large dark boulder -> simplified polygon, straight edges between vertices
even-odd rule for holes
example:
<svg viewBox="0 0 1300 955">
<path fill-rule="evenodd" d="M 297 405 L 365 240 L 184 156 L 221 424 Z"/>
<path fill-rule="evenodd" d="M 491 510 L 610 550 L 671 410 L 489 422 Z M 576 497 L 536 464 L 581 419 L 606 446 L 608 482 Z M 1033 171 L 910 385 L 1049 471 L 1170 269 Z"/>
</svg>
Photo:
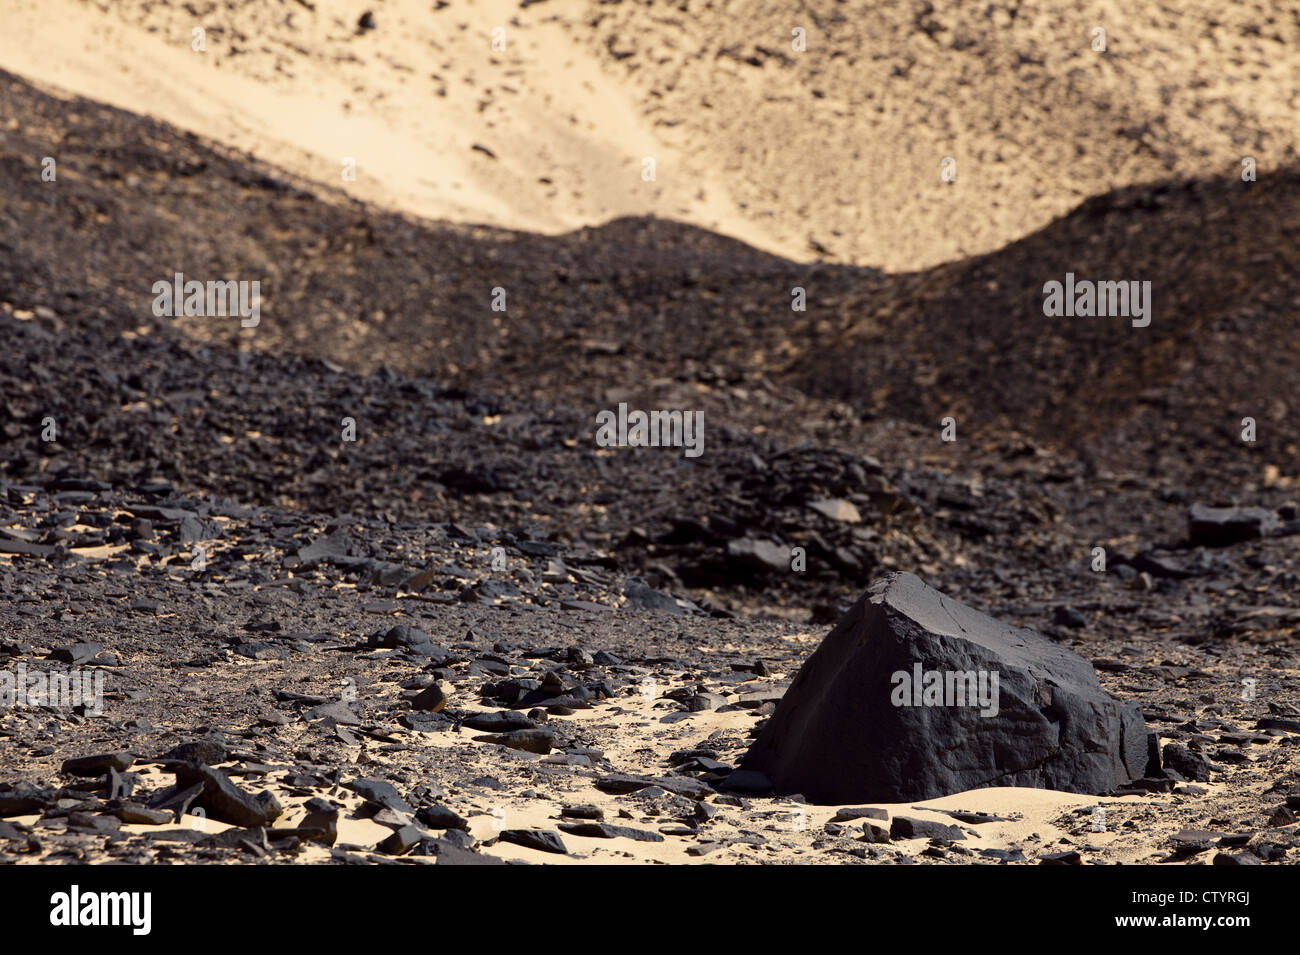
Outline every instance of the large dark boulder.
<svg viewBox="0 0 1300 955">
<path fill-rule="evenodd" d="M 876 581 L 834 628 L 802 668 L 741 765 L 765 774 L 778 794 L 800 793 L 814 803 L 909 802 L 987 786 L 1025 786 L 1095 794 L 1106 793 L 1144 774 L 1148 759 L 1148 734 L 1138 705 L 1118 701 L 1101 690 L 1092 666 L 1085 659 L 1030 630 L 1015 629 L 938 592 L 913 575 L 899 572 Z M 920 678 L 915 697 L 908 692 Z"/>
</svg>

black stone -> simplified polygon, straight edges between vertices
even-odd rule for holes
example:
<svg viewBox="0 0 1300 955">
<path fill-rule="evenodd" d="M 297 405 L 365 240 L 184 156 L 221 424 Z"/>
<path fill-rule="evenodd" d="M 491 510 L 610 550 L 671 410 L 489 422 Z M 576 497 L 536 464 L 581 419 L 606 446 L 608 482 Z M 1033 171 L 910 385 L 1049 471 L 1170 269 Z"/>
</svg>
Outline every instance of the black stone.
<svg viewBox="0 0 1300 955">
<path fill-rule="evenodd" d="M 1186 780 L 1198 782 L 1209 782 L 1212 765 L 1205 757 L 1191 750 L 1183 744 L 1169 743 L 1164 747 L 1163 762 L 1165 770 L 1171 770 Z"/>
<path fill-rule="evenodd" d="M 1142 775 L 1148 761 L 1148 737 L 1140 708 L 1104 694 L 1088 661 L 1032 631 L 1012 628 L 932 589 L 912 574 L 891 574 L 872 585 L 806 662 L 741 765 L 767 774 L 779 794 L 802 793 L 809 801 L 833 804 L 924 800 L 980 787 L 1017 785 L 1102 795 Z M 999 674 L 997 713 L 984 716 L 979 704 L 903 706 L 896 673 L 912 676 L 915 666 L 943 673 L 982 671 Z"/>
<path fill-rule="evenodd" d="M 203 807 L 211 818 L 232 825 L 248 828 L 270 825 L 284 810 L 271 792 L 262 792 L 255 796 L 238 788 L 225 773 L 217 769 L 196 764 L 178 764 L 175 769 L 178 786 L 203 785 L 195 804 Z"/>
<path fill-rule="evenodd" d="M 577 823 L 561 823 L 557 826 L 562 832 L 579 836 L 598 838 L 627 838 L 639 841 L 656 842 L 664 842 L 664 837 L 658 833 L 600 822 L 579 822 Z"/>
<path fill-rule="evenodd" d="M 524 847 L 557 854 L 567 854 L 567 850 L 559 834 L 551 830 L 518 830 L 508 829 L 500 832 L 500 840 Z"/>
<path fill-rule="evenodd" d="M 891 839 L 904 839 L 923 838 L 940 839 L 946 841 L 956 841 L 965 840 L 965 835 L 959 827 L 933 821 L 901 816 L 894 816 L 891 822 L 890 833 Z"/>
<path fill-rule="evenodd" d="M 1275 513 L 1263 507 L 1231 507 L 1219 508 L 1194 503 L 1189 512 L 1189 540 L 1192 545 L 1225 546 L 1266 536 L 1277 532 L 1281 525 Z"/>
<path fill-rule="evenodd" d="M 112 754 L 104 754 L 68 759 L 62 763 L 61 770 L 64 774 L 86 777 L 106 776 L 112 770 L 123 772 L 130 768 L 136 758 L 130 751 Z"/>
<path fill-rule="evenodd" d="M 343 785 L 368 801 L 393 810 L 413 815 L 416 811 L 402 798 L 391 784 L 385 781 L 371 778 L 359 778 Z"/>
<path fill-rule="evenodd" d="M 416 814 L 416 818 L 421 824 L 430 829 L 468 829 L 468 821 L 453 811 L 441 805 L 434 805 L 420 808 Z"/>
</svg>

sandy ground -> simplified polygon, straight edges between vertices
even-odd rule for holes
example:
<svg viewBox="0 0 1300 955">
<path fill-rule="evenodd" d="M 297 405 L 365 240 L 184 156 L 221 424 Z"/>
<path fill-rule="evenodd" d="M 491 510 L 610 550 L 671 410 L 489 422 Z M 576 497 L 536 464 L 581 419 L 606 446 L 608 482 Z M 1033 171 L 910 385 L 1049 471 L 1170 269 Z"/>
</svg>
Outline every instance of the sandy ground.
<svg viewBox="0 0 1300 955">
<path fill-rule="evenodd" d="M 133 4 L 111 4 L 109 13 L 79 0 L 16 0 L 6 5 L 6 29 L 0 37 L 0 66 L 36 81 L 158 119 L 266 160 L 307 179 L 343 189 L 353 197 L 430 218 L 557 233 L 627 215 L 656 215 L 686 220 L 732 235 L 745 234 L 744 221 L 723 189 L 710 186 L 707 167 L 661 141 L 628 92 L 603 76 L 600 61 L 551 15 L 522 16 L 510 0 L 479 0 L 433 15 L 425 2 L 388 2 L 376 8 L 380 30 L 357 33 L 357 4 L 322 0 L 314 13 L 291 4 L 256 5 L 199 20 L 165 4 L 138 11 Z M 196 24 L 209 30 L 205 52 L 191 49 Z M 505 28 L 505 50 L 493 52 L 493 29 Z M 643 180 L 644 158 L 655 159 L 655 181 Z M 347 159 L 355 161 L 355 181 L 343 177 Z"/>
<path fill-rule="evenodd" d="M 1027 849 L 1043 853 L 1071 848 L 1061 817 L 1074 811 L 1104 806 L 1114 821 L 1149 804 L 1152 797 L 1098 797 L 1019 787 L 988 788 L 920 802 L 900 804 L 809 805 L 779 798 L 748 801 L 744 808 L 725 807 L 706 832 L 684 839 L 670 834 L 662 842 L 561 835 L 569 852 L 564 856 L 494 840 L 501 829 L 555 830 L 563 805 L 592 805 L 604 811 L 605 821 L 653 832 L 669 820 L 644 815 L 628 819 L 629 799 L 602 792 L 576 774 L 564 793 L 531 798 L 513 793 L 459 792 L 445 802 L 469 821 L 468 833 L 485 846 L 483 852 L 508 860 L 554 864 L 646 864 L 710 862 L 723 863 L 795 863 L 826 860 L 813 847 L 840 809 L 871 807 L 899 815 L 953 825 L 949 812 L 990 813 L 996 821 L 961 826 L 967 836 L 962 849 Z M 647 742 L 664 757 L 672 749 L 715 734 L 744 732 L 753 722 L 752 714 L 741 711 L 700 713 L 675 724 L 669 732 L 648 732 L 665 713 L 662 704 L 629 696 L 615 706 L 580 712 L 572 719 L 601 724 L 611 743 L 603 748 L 607 759 L 627 766 L 642 759 Z M 365 817 L 360 798 L 342 789 L 329 797 L 342 806 L 336 848 L 366 855 L 393 830 Z M 246 778 L 241 785 L 249 792 L 271 790 L 286 808 L 275 828 L 293 828 L 303 819 L 305 798 L 286 795 L 283 787 Z M 1090 832 L 1089 842 L 1110 861 L 1136 862 L 1151 853 L 1133 843 L 1107 848 L 1118 836 L 1112 832 Z M 200 815 L 184 814 L 176 825 L 212 835 L 234 827 Z M 490 755 L 483 768 L 501 773 L 501 761 L 527 763 L 542 757 L 487 747 Z M 899 839 L 890 844 L 886 857 L 910 858 L 928 847 L 929 839 Z M 421 747 L 463 747 L 465 737 L 445 733 L 419 734 Z M 142 773 L 150 792 L 174 784 L 175 776 L 149 767 Z M 308 863 L 329 860 L 329 848 L 308 844 L 294 861 Z M 127 835 L 156 835 L 166 827 L 127 824 L 120 830 Z M 687 854 L 690 847 L 717 842 L 722 846 L 702 859 Z M 755 832 L 764 838 L 760 846 L 733 840 Z M 40 815 L 12 817 L 11 822 L 36 826 Z M 862 820 L 845 824 L 846 831 L 861 830 Z"/>
</svg>

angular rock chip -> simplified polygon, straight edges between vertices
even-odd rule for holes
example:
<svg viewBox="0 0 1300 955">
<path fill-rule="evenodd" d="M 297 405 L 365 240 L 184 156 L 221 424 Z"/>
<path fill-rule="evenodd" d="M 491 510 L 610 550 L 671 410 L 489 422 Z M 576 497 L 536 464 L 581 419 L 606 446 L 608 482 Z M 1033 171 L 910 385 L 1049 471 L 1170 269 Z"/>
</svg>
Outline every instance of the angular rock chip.
<svg viewBox="0 0 1300 955">
<path fill-rule="evenodd" d="M 467 820 L 447 807 L 438 805 L 424 807 L 417 811 L 416 818 L 421 824 L 430 829 L 454 829 L 467 830 L 469 825 Z"/>
<path fill-rule="evenodd" d="M 336 701 L 314 707 L 306 712 L 305 718 L 309 720 L 332 720 L 337 724 L 351 726 L 360 726 L 362 721 L 351 709 L 346 702 Z"/>
<path fill-rule="evenodd" d="M 861 819 L 872 819 L 882 821 L 888 820 L 889 816 L 886 810 L 870 807 L 853 807 L 839 809 L 831 820 L 833 822 L 849 822 Z"/>
<path fill-rule="evenodd" d="M 558 827 L 562 832 L 574 835 L 595 838 L 627 838 L 639 841 L 656 842 L 664 842 L 664 837 L 658 833 L 599 822 L 581 822 L 579 823 L 559 823 Z"/>
<path fill-rule="evenodd" d="M 447 696 L 436 682 L 429 685 L 411 700 L 412 707 L 417 710 L 433 712 L 441 711 L 447 704 Z"/>
<path fill-rule="evenodd" d="M 800 793 L 815 803 L 904 802 L 928 799 L 981 787 L 1015 785 L 1094 794 L 1107 793 L 1142 775 L 1148 760 L 1148 737 L 1140 707 L 1107 696 L 1088 661 L 1032 631 L 1013 628 L 936 591 L 911 574 L 897 572 L 874 582 L 805 663 L 741 765 L 768 775 L 779 794 Z"/>
<path fill-rule="evenodd" d="M 391 784 L 385 781 L 371 778 L 360 778 L 344 784 L 345 787 L 369 801 L 390 809 L 409 814 L 414 814 L 415 810 L 402 798 Z"/>
<path fill-rule="evenodd" d="M 121 805 L 116 812 L 117 817 L 124 823 L 129 824 L 154 825 L 164 825 L 174 820 L 174 812 L 158 809 L 153 809 L 134 803 L 127 802 Z"/>
<path fill-rule="evenodd" d="M 524 714 L 510 711 L 500 711 L 495 713 L 487 713 L 475 714 L 467 717 L 462 721 L 464 726 L 485 732 L 494 733 L 502 733 L 516 730 L 531 729 L 536 727 L 536 723 Z"/>
<path fill-rule="evenodd" d="M 423 837 L 422 831 L 414 825 L 407 825 L 395 831 L 376 846 L 377 850 L 386 854 L 395 855 L 402 855 L 418 845 Z"/>
<path fill-rule="evenodd" d="M 554 741 L 554 731 L 547 728 L 535 728 L 537 729 L 519 730 L 501 734 L 486 735 L 473 737 L 474 741 L 500 745 L 508 748 L 545 755 L 550 752 Z"/>
<path fill-rule="evenodd" d="M 268 826 L 283 813 L 283 808 L 269 791 L 254 796 L 237 787 L 224 772 L 210 767 L 194 764 L 177 764 L 176 769 L 177 786 L 202 785 L 202 790 L 195 803 L 202 806 L 213 819 L 244 828 Z"/>
<path fill-rule="evenodd" d="M 965 835 L 959 827 L 933 821 L 901 816 L 896 816 L 891 820 L 890 837 L 896 839 L 928 838 L 949 841 L 965 840 Z"/>
<path fill-rule="evenodd" d="M 56 792 L 52 790 L 22 788 L 0 790 L 0 818 L 14 816 L 18 816 L 41 810 L 56 799 Z"/>
<path fill-rule="evenodd" d="M 624 593 L 629 605 L 643 609 L 661 611 L 679 615 L 685 612 L 670 594 L 652 588 L 639 578 L 631 577 L 625 581 Z"/>
<path fill-rule="evenodd" d="M 210 740 L 200 740 L 182 743 L 165 752 L 160 760 L 164 762 L 175 761 L 212 765 L 227 761 L 229 751 L 223 744 Z"/>
<path fill-rule="evenodd" d="M 1170 743 L 1165 746 L 1163 753 L 1163 764 L 1165 769 L 1176 773 L 1188 781 L 1209 782 L 1212 765 L 1205 757 L 1182 744 Z"/>
<path fill-rule="evenodd" d="M 852 502 L 842 499 L 824 499 L 810 502 L 807 507 L 832 520 L 852 524 L 860 523 L 861 517 L 859 510 Z"/>
<path fill-rule="evenodd" d="M 91 642 L 80 642 L 73 644 L 56 648 L 50 652 L 49 658 L 58 661 L 77 666 L 88 663 L 94 660 L 103 648 L 98 644 Z"/>
<path fill-rule="evenodd" d="M 107 775 L 111 769 L 122 773 L 133 764 L 135 757 L 130 751 L 112 754 L 102 754 L 69 759 L 62 763 L 61 772 L 65 774 L 86 777 L 94 777 Z"/>
<path fill-rule="evenodd" d="M 1215 546 L 1225 546 L 1270 535 L 1279 530 L 1281 524 L 1274 511 L 1261 507 L 1210 507 L 1195 503 L 1189 510 L 1189 538 L 1192 545 Z"/>
<path fill-rule="evenodd" d="M 676 794 L 696 799 L 702 799 L 713 793 L 713 789 L 706 784 L 689 777 L 674 777 L 670 776 L 650 777 L 633 776 L 624 774 L 610 774 L 600 778 L 595 786 L 603 792 L 614 794 L 628 794 L 652 787 L 657 787 Z"/>
<path fill-rule="evenodd" d="M 552 830 L 529 830 L 507 829 L 500 832 L 500 840 L 524 847 L 557 854 L 567 854 L 567 850 L 559 834 Z"/>
<path fill-rule="evenodd" d="M 475 852 L 444 843 L 439 840 L 432 840 L 438 865 L 503 865 L 508 863 L 496 857 Z"/>
<path fill-rule="evenodd" d="M 729 542 L 727 547 L 728 557 L 757 572 L 778 572 L 789 571 L 791 556 L 789 547 L 782 547 L 765 540 L 745 538 Z"/>
</svg>

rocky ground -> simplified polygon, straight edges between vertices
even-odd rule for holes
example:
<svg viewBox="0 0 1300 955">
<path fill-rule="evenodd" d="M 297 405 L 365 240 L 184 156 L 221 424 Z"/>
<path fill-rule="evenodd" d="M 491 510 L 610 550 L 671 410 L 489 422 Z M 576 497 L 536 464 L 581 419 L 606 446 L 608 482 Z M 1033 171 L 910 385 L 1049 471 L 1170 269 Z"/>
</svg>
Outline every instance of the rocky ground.
<svg viewBox="0 0 1300 955">
<path fill-rule="evenodd" d="M 1188 521 L 1184 494 L 1153 503 L 1145 486 L 1116 476 L 1084 482 L 1051 455 L 1018 448 L 988 454 L 984 477 L 964 476 L 958 465 L 887 464 L 870 457 L 724 432 L 701 468 L 682 468 L 668 489 L 645 449 L 596 453 L 577 413 L 383 374 L 361 377 L 313 360 L 196 346 L 164 336 L 60 336 L 61 317 L 10 306 L 4 321 L 15 345 L 3 378 L 12 417 L 0 527 L 7 669 L 95 668 L 105 674 L 105 709 L 11 708 L 0 717 L 6 860 L 434 861 L 438 858 L 627 861 L 1132 862 L 1284 859 L 1296 845 L 1297 755 L 1295 505 L 1279 500 L 1230 544 Z M 1094 661 L 1106 690 L 1142 705 L 1149 727 L 1175 748 L 1163 777 L 1105 798 L 993 788 L 911 806 L 830 807 L 728 789 L 725 781 L 804 658 L 874 572 L 913 567 L 936 586 L 1013 624 L 1031 626 Z M 309 415 L 324 393 L 385 423 L 381 434 L 350 444 Z M 193 744 L 228 775 L 230 805 L 203 794 L 175 747 Z M 85 425 L 79 438 L 39 445 L 26 434 L 49 408 Z M 892 827 L 899 816 L 957 826 L 923 838 Z M 806 547 L 809 571 L 790 570 L 789 547 Z M 1093 571 L 1091 545 L 1107 547 L 1107 572 Z M 1118 527 L 1107 521 L 1146 508 L 1149 519 Z"/>
<path fill-rule="evenodd" d="M 0 357 L 0 671 L 102 673 L 104 706 L 0 705 L 0 862 L 493 863 L 1293 863 L 1300 843 L 1298 430 L 1285 391 L 1294 365 L 1296 174 L 1280 168 L 1249 187 L 1232 177 L 1136 184 L 1095 198 L 1009 246 L 1000 219 L 975 244 L 997 251 L 912 272 L 791 261 L 689 224 L 639 216 L 554 236 L 425 220 L 385 210 L 151 119 L 47 91 L 0 71 L 0 330 L 10 345 Z M 1106 691 L 1139 706 L 1161 745 L 1161 766 L 1106 795 L 995 787 L 905 804 L 814 805 L 735 774 L 741 760 L 810 652 L 873 578 L 900 569 L 1010 625 L 1032 628 L 1092 662 Z M 1166 298 L 1146 337 L 1117 325 L 1048 323 L 1036 310 L 1043 280 L 1114 266 L 1126 277 L 1154 276 Z M 264 281 L 262 324 L 153 316 L 151 284 L 178 271 Z M 594 415 L 618 404 L 704 411 L 706 452 L 597 446 Z M 628 6 L 597 24 L 618 51 L 641 12 Z M 40 182 L 40 157 L 58 156 L 58 184 Z M 956 441 L 941 440 L 940 416 L 957 416 Z M 793 287 L 808 290 L 808 311 L 790 311 Z M 1245 415 L 1259 419 L 1257 440 L 1240 440 Z M 510 296 L 506 313 L 489 309 L 496 287 Z"/>
</svg>

